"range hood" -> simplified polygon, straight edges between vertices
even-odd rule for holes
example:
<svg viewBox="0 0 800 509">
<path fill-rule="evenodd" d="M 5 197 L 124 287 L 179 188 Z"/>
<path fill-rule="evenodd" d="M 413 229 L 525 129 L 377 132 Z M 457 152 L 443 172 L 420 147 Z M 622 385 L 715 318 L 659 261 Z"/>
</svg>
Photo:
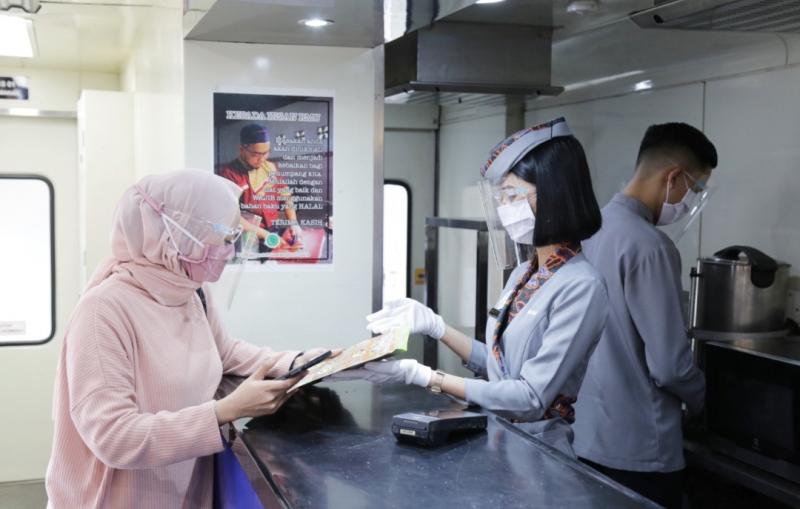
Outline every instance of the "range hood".
<svg viewBox="0 0 800 509">
<path fill-rule="evenodd" d="M 492 24 L 452 21 L 439 21 L 427 27 L 385 44 L 385 96 L 418 91 L 518 95 L 558 95 L 564 88 L 550 85 L 552 28 L 509 24 Z"/>
<path fill-rule="evenodd" d="M 643 28 L 696 30 L 783 33 L 800 33 L 800 0 L 659 0 L 653 8 L 634 13 L 630 17 L 635 23 Z"/>
</svg>

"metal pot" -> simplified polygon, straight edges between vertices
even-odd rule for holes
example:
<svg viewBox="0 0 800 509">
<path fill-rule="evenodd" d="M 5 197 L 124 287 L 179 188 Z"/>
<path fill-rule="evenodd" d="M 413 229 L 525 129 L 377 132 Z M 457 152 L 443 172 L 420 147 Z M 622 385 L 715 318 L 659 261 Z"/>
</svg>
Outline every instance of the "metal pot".
<svg viewBox="0 0 800 509">
<path fill-rule="evenodd" d="M 715 253 L 712 257 L 699 258 L 695 269 L 691 270 L 691 325 L 694 330 L 736 333 L 758 333 L 780 331 L 786 327 L 786 304 L 790 264 L 777 261 L 757 249 L 746 246 L 732 246 Z"/>
</svg>

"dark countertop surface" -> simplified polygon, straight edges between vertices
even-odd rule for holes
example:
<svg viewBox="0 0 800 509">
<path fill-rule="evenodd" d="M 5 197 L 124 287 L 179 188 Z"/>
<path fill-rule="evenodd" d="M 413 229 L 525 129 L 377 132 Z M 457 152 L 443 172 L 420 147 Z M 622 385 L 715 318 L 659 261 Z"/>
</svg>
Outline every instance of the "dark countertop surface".
<svg viewBox="0 0 800 509">
<path fill-rule="evenodd" d="M 611 508 L 658 507 L 649 501 L 601 476 L 579 462 L 566 456 L 490 413 L 487 431 L 475 434 L 434 449 L 428 449 L 397 443 L 390 429 L 392 416 L 403 412 L 460 407 L 448 397 L 434 395 L 420 388 L 401 385 L 375 386 L 362 381 L 321 384 L 304 390 L 293 398 L 275 415 L 235 423 L 237 433 L 258 465 L 260 471 L 287 506 L 293 508 L 345 508 L 349 509 L 398 508 L 430 509 L 451 507 L 476 508 L 558 507 L 563 508 Z"/>
</svg>

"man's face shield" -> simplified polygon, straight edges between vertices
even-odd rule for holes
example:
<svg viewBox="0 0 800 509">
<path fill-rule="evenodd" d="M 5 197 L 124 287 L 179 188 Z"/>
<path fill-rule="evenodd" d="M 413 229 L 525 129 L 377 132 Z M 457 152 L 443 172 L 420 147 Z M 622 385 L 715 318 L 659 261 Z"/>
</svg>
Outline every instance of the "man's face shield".
<svg viewBox="0 0 800 509">
<path fill-rule="evenodd" d="M 499 269 L 503 270 L 512 269 L 530 259 L 533 249 L 533 239 L 534 217 L 528 199 L 530 193 L 526 188 L 511 186 L 495 185 L 483 178 L 479 183 L 479 189 L 486 220 L 490 244 Z M 512 238 L 513 234 L 517 239 Z"/>
<path fill-rule="evenodd" d="M 701 177 L 694 177 L 684 170 L 682 175 L 685 180 L 687 189 L 686 194 L 682 200 L 686 207 L 688 212 L 679 220 L 673 224 L 661 227 L 676 245 L 693 226 L 718 188 L 708 183 L 710 173 Z"/>
</svg>

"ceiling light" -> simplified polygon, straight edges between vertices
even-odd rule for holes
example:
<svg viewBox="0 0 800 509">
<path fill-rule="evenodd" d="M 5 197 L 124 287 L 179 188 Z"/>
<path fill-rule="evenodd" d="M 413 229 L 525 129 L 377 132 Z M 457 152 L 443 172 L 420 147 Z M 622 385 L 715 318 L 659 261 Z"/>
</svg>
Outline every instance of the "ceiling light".
<svg viewBox="0 0 800 509">
<path fill-rule="evenodd" d="M 31 58 L 35 56 L 35 41 L 32 20 L 15 16 L 5 15 L 0 15 L 0 56 Z"/>
<path fill-rule="evenodd" d="M 642 91 L 651 89 L 653 87 L 653 83 L 652 80 L 646 80 L 636 83 L 634 86 L 634 90 L 637 91 Z"/>
<path fill-rule="evenodd" d="M 568 13 L 581 15 L 589 13 L 594 11 L 598 9 L 598 4 L 597 0 L 571 0 L 568 5 L 566 9 Z"/>
<path fill-rule="evenodd" d="M 255 58 L 254 63 L 254 64 L 257 69 L 264 70 L 268 70 L 270 67 L 270 60 L 266 57 L 260 56 Z"/>
<path fill-rule="evenodd" d="M 307 19 L 303 19 L 298 22 L 307 27 L 313 28 L 317 28 L 324 27 L 330 25 L 334 23 L 332 20 L 319 18 L 311 18 Z"/>
<path fill-rule="evenodd" d="M 505 0 L 479 0 L 475 3 L 480 4 L 490 4 L 499 3 Z"/>
</svg>

